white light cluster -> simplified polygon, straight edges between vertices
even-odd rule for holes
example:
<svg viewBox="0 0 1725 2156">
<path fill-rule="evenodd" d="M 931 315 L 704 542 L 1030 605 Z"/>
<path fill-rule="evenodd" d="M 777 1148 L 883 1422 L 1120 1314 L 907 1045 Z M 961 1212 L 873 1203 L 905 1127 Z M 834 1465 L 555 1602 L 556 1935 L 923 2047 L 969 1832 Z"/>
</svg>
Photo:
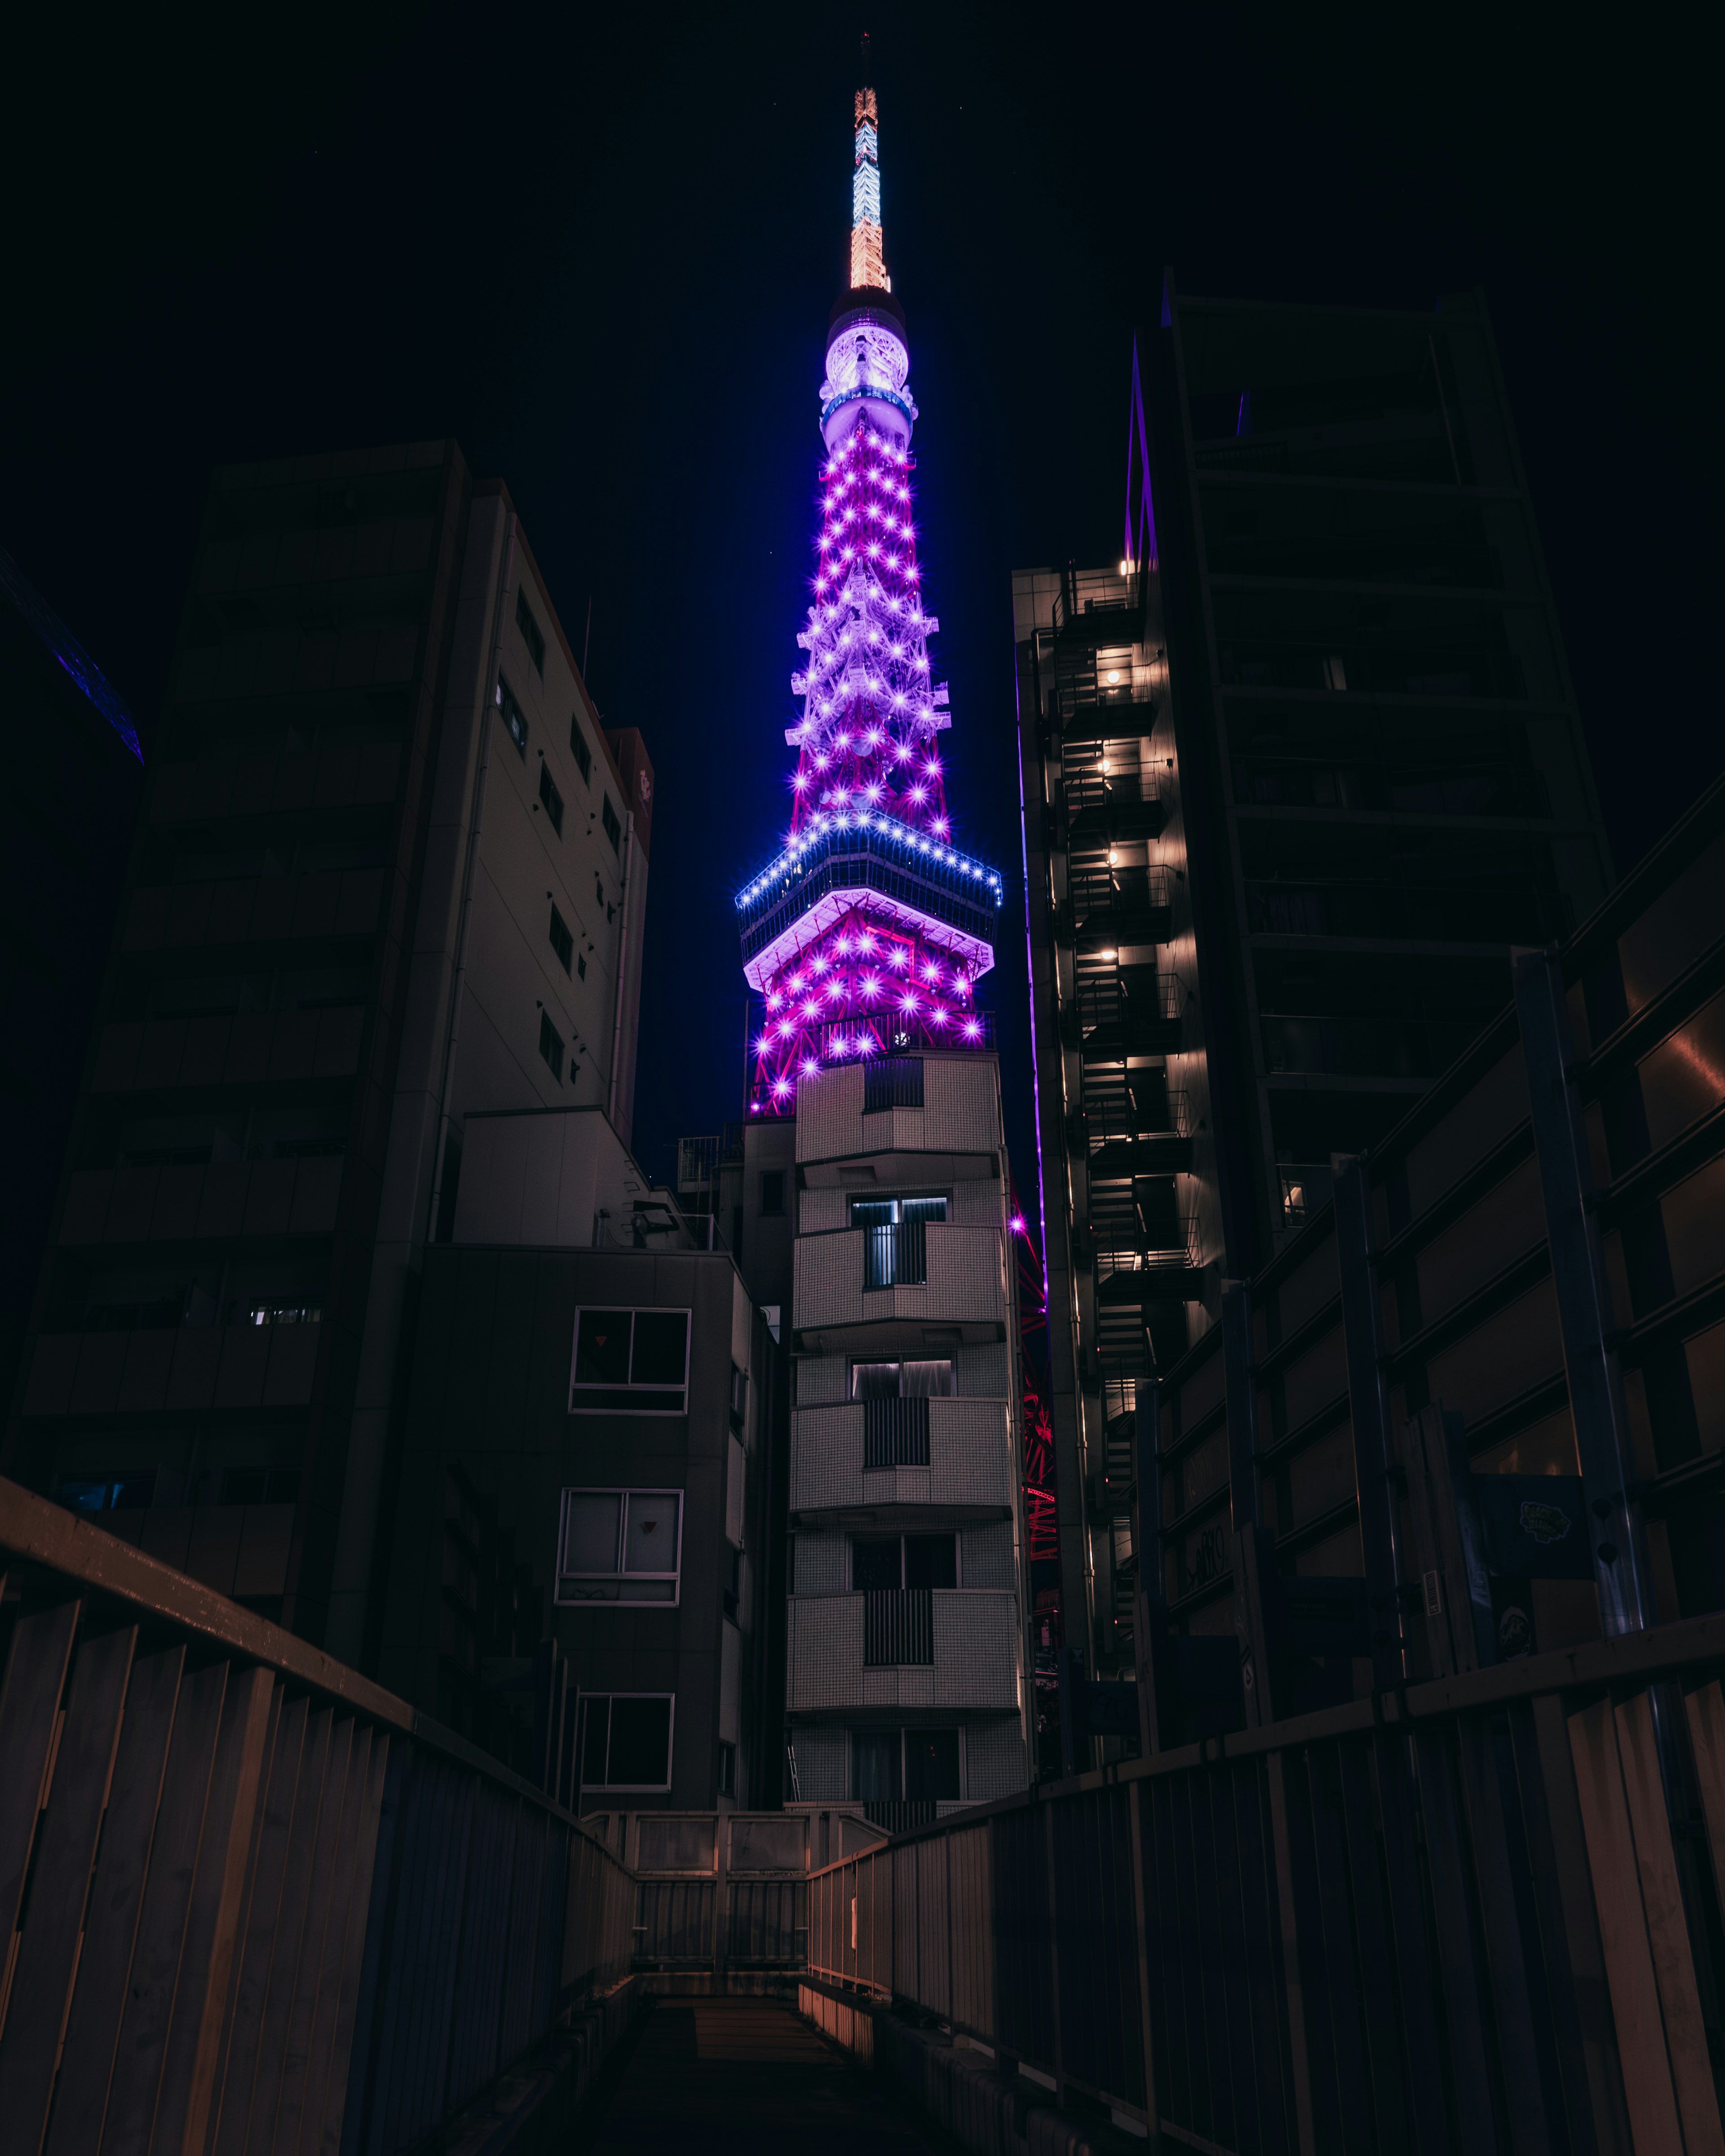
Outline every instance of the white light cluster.
<svg viewBox="0 0 1725 2156">
<path fill-rule="evenodd" d="M 827 838 L 841 830 L 870 831 L 892 839 L 907 850 L 946 865 L 987 886 L 1001 903 L 1001 880 L 998 872 L 928 836 L 882 814 L 846 812 L 819 813 L 810 818 L 801 832 L 792 837 L 784 853 L 736 898 L 739 910 L 752 903 L 793 870 Z"/>
</svg>

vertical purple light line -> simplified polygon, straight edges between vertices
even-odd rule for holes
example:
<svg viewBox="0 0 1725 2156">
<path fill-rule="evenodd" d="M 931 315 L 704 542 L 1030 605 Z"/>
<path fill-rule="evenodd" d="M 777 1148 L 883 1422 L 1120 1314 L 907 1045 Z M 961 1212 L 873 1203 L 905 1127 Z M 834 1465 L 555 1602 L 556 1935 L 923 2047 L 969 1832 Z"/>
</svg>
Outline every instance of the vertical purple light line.
<svg viewBox="0 0 1725 2156">
<path fill-rule="evenodd" d="M 1038 1168 L 1039 1227 L 1039 1259 L 1042 1271 L 1045 1314 L 1050 1301 L 1047 1259 L 1048 1239 L 1040 1102 L 1040 1079 L 1038 1065 L 1028 860 L 1028 819 L 1024 791 L 1021 696 L 1014 669 L 1015 711 L 1021 747 L 1019 776 L 1021 836 L 1021 869 L 1024 887 L 1027 976 L 1027 998 L 1029 1010 L 1033 1102 L 1033 1122 Z"/>
</svg>

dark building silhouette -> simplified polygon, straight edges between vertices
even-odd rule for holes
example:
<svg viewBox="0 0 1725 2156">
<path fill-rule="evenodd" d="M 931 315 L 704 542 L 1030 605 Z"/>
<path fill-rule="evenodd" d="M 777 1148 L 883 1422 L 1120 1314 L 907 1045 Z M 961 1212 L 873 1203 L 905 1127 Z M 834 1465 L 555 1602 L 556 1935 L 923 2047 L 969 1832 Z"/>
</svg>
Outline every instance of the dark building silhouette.
<svg viewBox="0 0 1725 2156">
<path fill-rule="evenodd" d="M 0 1246 L 0 1398 L 10 1395 L 55 1197 L 94 1011 L 90 987 L 108 944 L 143 782 L 142 753 L 132 718 L 100 668 L 6 554 L 0 552 L 0 710 L 8 778 L 0 804 L 0 998 L 7 1020 L 0 1041 L 0 1081 L 14 1139 L 8 1163 Z"/>
<path fill-rule="evenodd" d="M 600 1109 L 628 1142 L 652 783 L 639 737 L 600 726 L 505 489 L 474 480 L 454 444 L 429 444 L 221 470 L 211 488 L 146 793 L 3 1449 L 5 1471 L 355 1662 L 376 1651 L 375 1558 L 394 1482 L 401 1389 L 425 1245 L 451 1233 L 468 1111 L 581 1105 Z"/>
<path fill-rule="evenodd" d="M 1434 315 L 1181 299 L 1168 280 L 1161 323 L 1140 335 L 1132 394 L 1128 503 L 1122 561 L 1102 569 L 1019 572 L 1014 584 L 1035 1038 L 1066 1638 L 1109 1666 L 1130 1666 L 1133 1570 L 1126 1505 L 1138 1389 L 1216 1324 L 1224 1281 L 1262 1266 L 1328 1198 L 1332 1159 L 1381 1138 L 1506 1001 L 1512 949 L 1553 942 L 1594 911 L 1611 882 L 1608 849 L 1488 321 L 1477 297 L 1446 301 Z"/>
</svg>

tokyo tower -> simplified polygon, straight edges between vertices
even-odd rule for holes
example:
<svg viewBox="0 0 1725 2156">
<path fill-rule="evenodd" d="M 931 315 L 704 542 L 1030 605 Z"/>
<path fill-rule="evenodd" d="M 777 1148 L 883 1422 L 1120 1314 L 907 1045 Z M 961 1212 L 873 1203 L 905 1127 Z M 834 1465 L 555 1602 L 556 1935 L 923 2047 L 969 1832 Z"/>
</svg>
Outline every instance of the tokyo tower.
<svg viewBox="0 0 1725 2156">
<path fill-rule="evenodd" d="M 988 1019 L 975 1006 L 975 983 L 992 967 L 1001 875 L 953 845 L 939 737 L 951 724 L 947 685 L 932 682 L 927 645 L 939 623 L 925 608 L 913 520 L 911 434 L 918 413 L 906 388 L 911 365 L 904 314 L 885 269 L 875 91 L 865 86 L 855 94 L 850 284 L 831 311 L 821 399 L 820 531 L 807 618 L 796 639 L 808 659 L 790 681 L 802 712 L 784 737 L 798 752 L 783 850 L 737 897 L 746 980 L 763 1005 L 751 1088 L 751 1114 L 791 1114 L 800 1081 L 837 1063 L 880 1055 L 989 1045 Z"/>
</svg>

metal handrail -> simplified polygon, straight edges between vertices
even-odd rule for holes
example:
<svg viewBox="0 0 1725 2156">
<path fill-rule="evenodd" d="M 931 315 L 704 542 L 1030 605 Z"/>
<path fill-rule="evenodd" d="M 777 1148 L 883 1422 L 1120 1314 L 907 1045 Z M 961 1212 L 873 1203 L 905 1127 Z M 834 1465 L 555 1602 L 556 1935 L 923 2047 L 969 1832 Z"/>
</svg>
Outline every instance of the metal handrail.
<svg viewBox="0 0 1725 2156">
<path fill-rule="evenodd" d="M 1168 1749 L 900 1830 L 886 1845 L 819 1867 L 809 1878 L 809 1973 L 867 1999 L 899 2002 L 1162 2138 L 1213 2147 L 1215 2119 L 1249 2112 L 1266 2146 L 1295 2146 L 1303 2112 L 1327 2148 L 1335 2121 L 1352 2110 L 1383 2147 L 1499 2146 L 1485 2058 L 1505 2048 L 1558 2057 L 1584 2028 L 1588 2067 L 1521 2090 L 1530 2131 L 1557 2140 L 1585 2122 L 1615 2147 L 1625 2114 L 1719 2128 L 1695 1967 L 1678 1912 L 1676 1953 L 1663 1946 L 1679 1895 L 1680 1855 L 1662 1797 L 1655 1706 L 1686 1722 L 1705 1762 L 1695 1831 L 1717 1848 L 1725 1828 L 1725 1612 L 1424 1682 Z M 1190 2028 L 1190 1987 L 1209 1943 L 1225 1940 L 1250 2041 L 1216 2050 Z M 1344 2015 L 1354 2047 L 1352 2082 L 1332 2035 Z M 1358 2077 L 1381 2056 L 1396 2069 L 1364 2089 Z M 1663 2012 L 1667 2044 L 1648 2045 L 1643 2032 Z M 1370 1919 L 1332 1925 L 1336 1907 Z M 1451 2042 L 1435 2040 L 1439 2003 Z"/>
</svg>

